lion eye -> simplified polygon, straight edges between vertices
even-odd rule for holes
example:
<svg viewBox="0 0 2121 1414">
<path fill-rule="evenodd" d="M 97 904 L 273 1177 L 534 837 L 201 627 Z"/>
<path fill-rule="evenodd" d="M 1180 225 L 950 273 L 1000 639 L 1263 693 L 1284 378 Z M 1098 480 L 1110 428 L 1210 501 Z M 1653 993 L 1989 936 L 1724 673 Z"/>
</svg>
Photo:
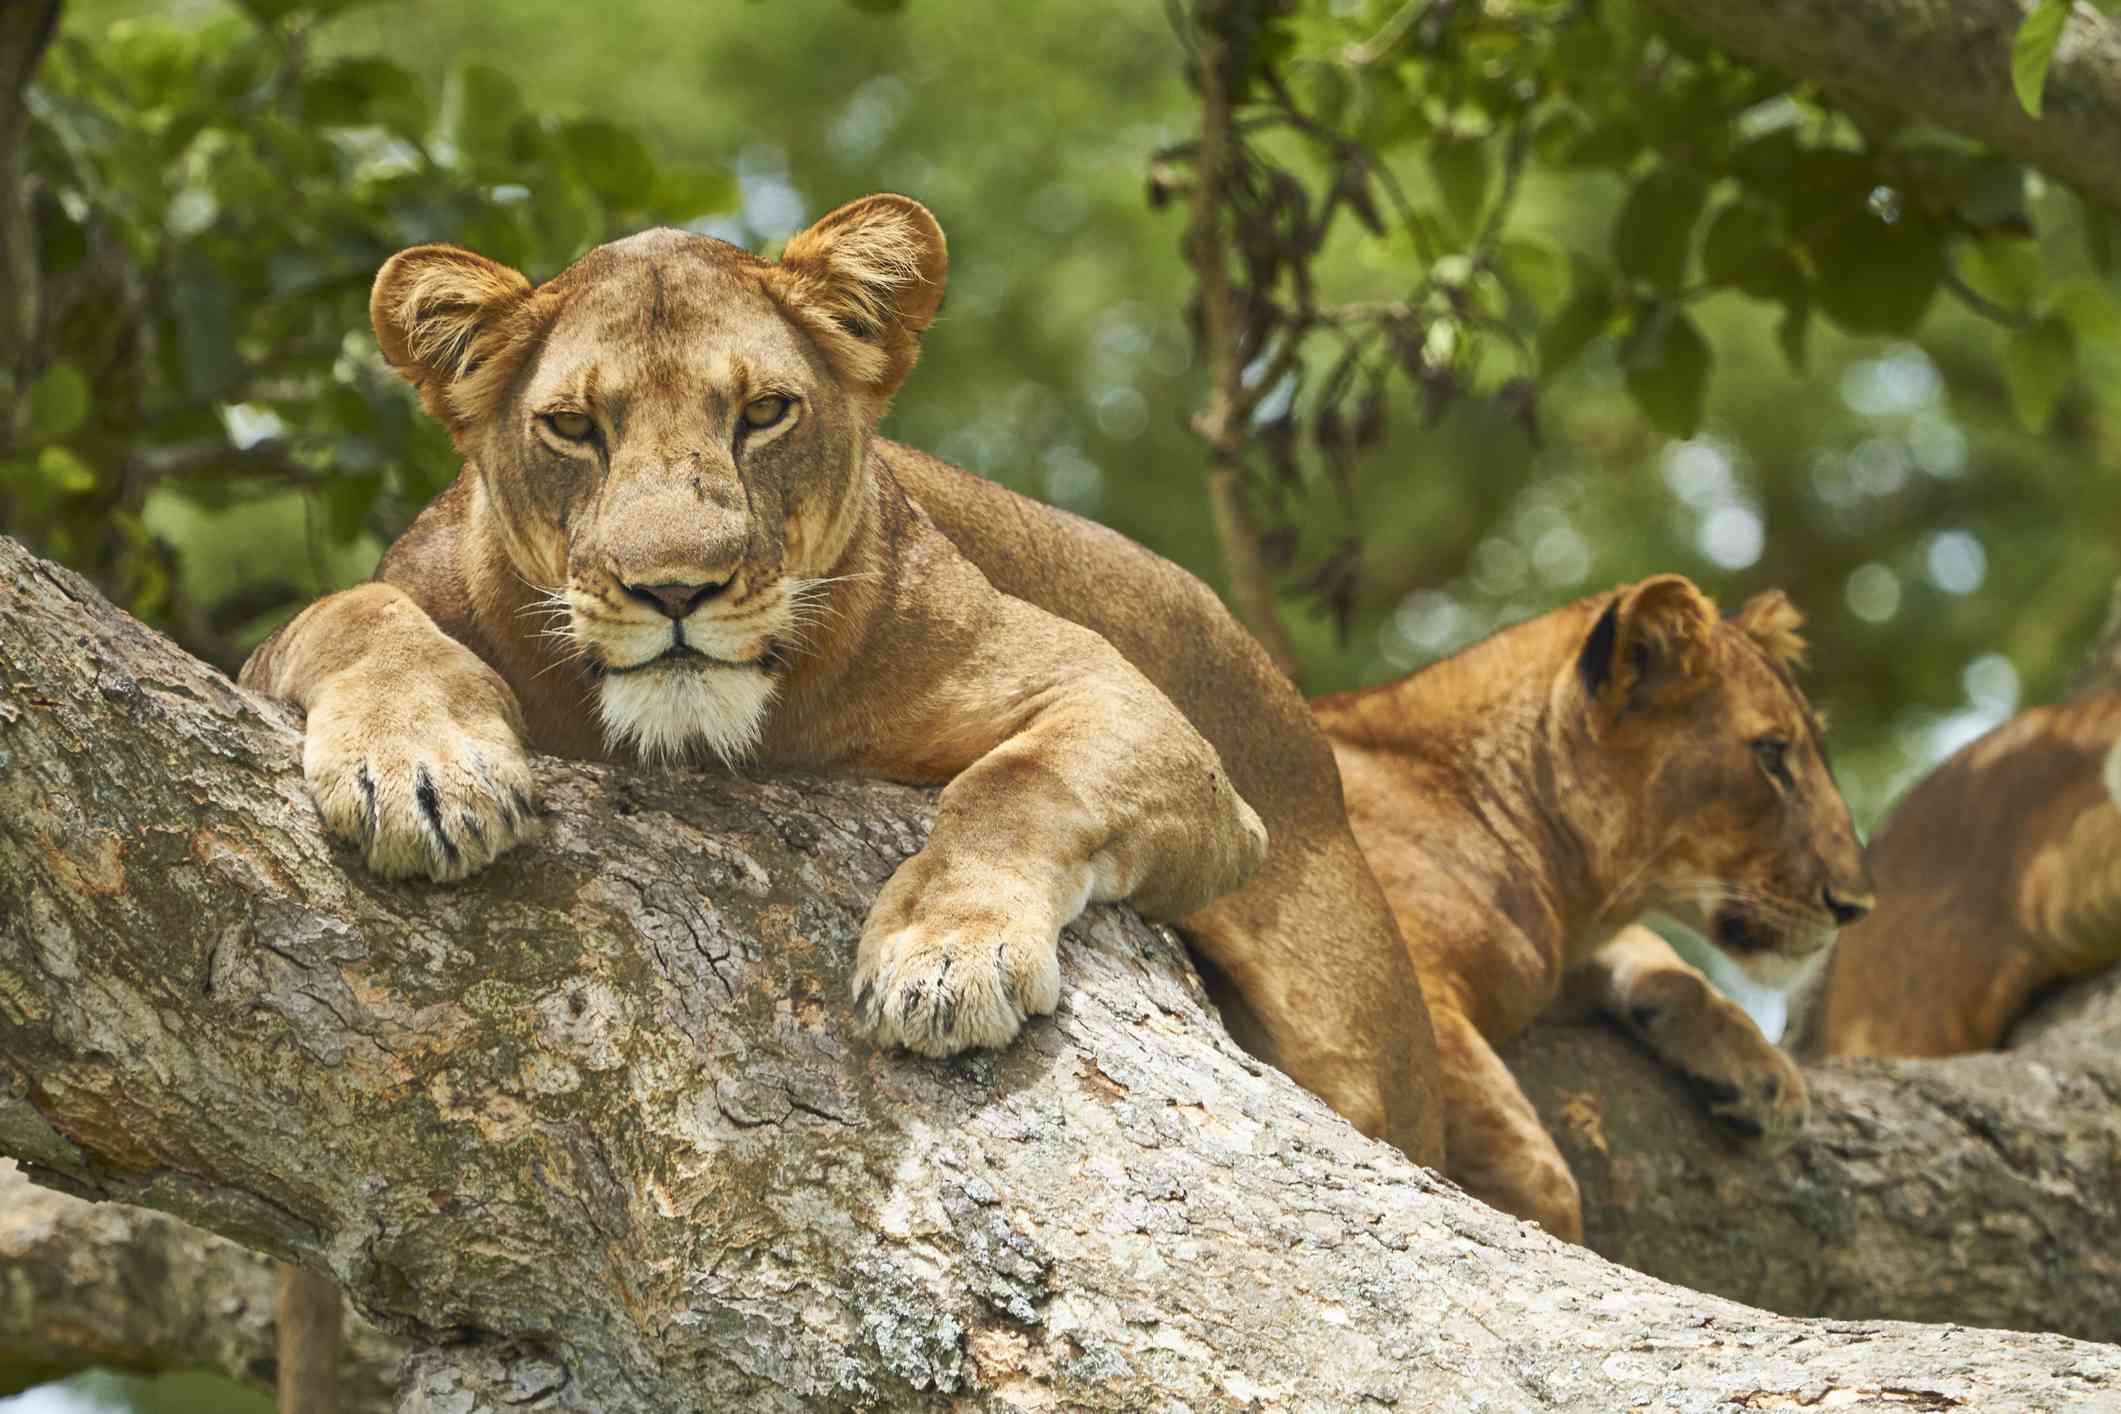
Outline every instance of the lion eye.
<svg viewBox="0 0 2121 1414">
<path fill-rule="evenodd" d="M 792 404 L 791 399 L 777 394 L 752 400 L 743 408 L 743 420 L 750 428 L 761 429 L 778 424 L 787 414 Z"/>
<path fill-rule="evenodd" d="M 1751 744 L 1752 751 L 1764 771 L 1773 779 L 1785 787 L 1794 787 L 1794 779 L 1787 763 L 1788 741 L 1773 737 L 1763 737 L 1754 740 Z"/>
<path fill-rule="evenodd" d="M 593 435 L 595 427 L 593 420 L 586 414 L 578 412 L 557 412 L 546 415 L 545 422 L 556 434 L 569 441 L 586 441 Z"/>
</svg>

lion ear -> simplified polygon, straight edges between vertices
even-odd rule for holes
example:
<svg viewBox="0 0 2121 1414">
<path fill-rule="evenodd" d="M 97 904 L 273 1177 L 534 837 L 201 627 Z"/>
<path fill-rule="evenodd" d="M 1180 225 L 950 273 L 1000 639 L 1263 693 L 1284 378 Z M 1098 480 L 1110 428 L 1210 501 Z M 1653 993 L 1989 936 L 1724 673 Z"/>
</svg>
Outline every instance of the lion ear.
<svg viewBox="0 0 2121 1414">
<path fill-rule="evenodd" d="M 904 196 L 878 194 L 843 205 L 789 240 L 774 275 L 788 307 L 809 326 L 837 367 L 876 399 L 876 413 L 903 381 L 917 359 L 920 333 L 930 325 L 942 300 L 948 267 L 947 247 L 941 228 L 925 207 Z"/>
<path fill-rule="evenodd" d="M 523 311 L 534 287 L 520 272 L 471 251 L 438 243 L 410 248 L 392 257 L 380 270 L 371 294 L 371 320 L 384 356 L 396 371 L 419 391 L 423 405 L 454 432 L 488 411 L 506 377 L 502 353 L 514 344 L 511 318 Z"/>
<path fill-rule="evenodd" d="M 1595 623 L 1578 657 L 1579 677 L 1596 713 L 1610 719 L 1652 702 L 1689 695 L 1698 685 L 1717 620 L 1713 604 L 1684 576 L 1663 574 L 1618 591 Z"/>
<path fill-rule="evenodd" d="M 1730 622 L 1752 639 L 1785 671 L 1794 672 L 1802 663 L 1807 650 L 1800 630 L 1804 622 L 1803 615 L 1781 590 L 1768 590 L 1752 596 L 1730 617 Z"/>
</svg>

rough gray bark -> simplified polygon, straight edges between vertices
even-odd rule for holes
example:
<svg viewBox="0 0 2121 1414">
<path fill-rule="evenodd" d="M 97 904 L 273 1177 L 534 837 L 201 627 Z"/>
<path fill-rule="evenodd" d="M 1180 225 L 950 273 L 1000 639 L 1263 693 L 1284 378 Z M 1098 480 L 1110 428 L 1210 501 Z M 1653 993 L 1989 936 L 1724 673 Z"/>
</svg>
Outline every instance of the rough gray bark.
<svg viewBox="0 0 2121 1414">
<path fill-rule="evenodd" d="M 1174 940 L 1116 909 L 1093 910 L 1063 944 L 1063 1006 L 1007 1052 L 938 1063 L 878 1054 L 849 1038 L 844 979 L 867 900 L 925 829 L 927 797 L 887 785 L 652 776 L 543 763 L 549 838 L 466 887 L 386 886 L 355 873 L 317 837 L 288 722 L 100 601 L 83 581 L 0 540 L 0 1144 L 42 1182 L 150 1207 L 337 1276 L 364 1314 L 412 1339 L 397 1406 L 403 1411 L 904 1408 L 1716 1408 L 1833 1399 L 1839 1407 L 2057 1409 L 2121 1385 L 2121 1351 L 2043 1335 L 1793 1321 L 1660 1284 L 1502 1218 L 1369 1140 L 1229 1045 Z"/>
<path fill-rule="evenodd" d="M 2050 63 L 2041 119 L 2028 117 L 2016 98 L 2010 76 L 2012 38 L 2030 6 L 2023 0 L 1652 0 L 1653 4 L 1730 54 L 1810 81 L 1861 110 L 1921 120 L 1975 138 L 2076 188 L 2081 194 L 2116 212 L 2121 208 L 2121 29 L 2085 4 L 2076 5 Z"/>
<path fill-rule="evenodd" d="M 1777 1157 L 1719 1133 L 1682 1081 L 1613 1027 L 1560 1026 L 1535 1029 L 1505 1054 L 1582 1185 L 1588 1245 L 1613 1260 L 1673 1282 L 1789 1314 L 1930 1321 L 2056 1331 L 2110 1343 L 2121 1339 L 2121 973 L 2074 987 L 2023 1025 L 2017 1050 L 1934 1061 L 1842 1061 L 1806 1066 L 1813 1115 L 1805 1138 Z"/>
<path fill-rule="evenodd" d="M 192 1369 L 212 1370 L 269 1394 L 275 1385 L 274 1266 L 270 1259 L 157 1212 L 115 1203 L 92 1203 L 33 1185 L 8 1161 L 0 1160 L 0 1388 L 0 1395 L 98 1366 L 149 1374 Z M 349 1317 L 341 1376 L 345 1409 L 365 1414 L 389 1410 L 403 1343 Z"/>
</svg>

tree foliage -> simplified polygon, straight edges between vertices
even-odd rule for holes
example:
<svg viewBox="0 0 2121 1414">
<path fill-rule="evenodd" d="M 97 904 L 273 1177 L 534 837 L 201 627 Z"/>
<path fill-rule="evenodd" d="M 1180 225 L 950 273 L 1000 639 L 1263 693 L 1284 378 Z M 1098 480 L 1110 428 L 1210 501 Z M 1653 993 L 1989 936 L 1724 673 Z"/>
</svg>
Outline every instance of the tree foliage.
<svg viewBox="0 0 2121 1414">
<path fill-rule="evenodd" d="M 661 163 L 633 129 L 597 118 L 559 119 L 532 109 L 509 74 L 476 60 L 454 65 L 440 91 L 382 54 L 333 52 L 330 25 L 341 5 L 256 1 L 195 24 L 141 18 L 110 24 L 93 40 L 67 33 L 47 56 L 31 96 L 30 152 L 43 336 L 28 362 L 27 415 L 0 465 L 0 525 L 44 550 L 90 570 L 140 616 L 180 626 L 195 645 L 231 664 L 263 628 L 331 584 L 356 575 L 457 469 L 445 434 L 417 412 L 375 356 L 366 316 L 369 280 L 389 253 L 422 240 L 463 242 L 533 272 L 551 273 L 596 242 L 643 225 L 711 216 L 732 206 L 736 187 L 722 169 Z"/>
<path fill-rule="evenodd" d="M 1729 59 L 1665 16 L 1624 0 L 1502 0 L 1478 5 L 1412 0 L 1329 6 L 1266 0 L 1204 0 L 1177 15 L 1201 92 L 1229 95 L 1235 148 L 1214 191 L 1233 229 L 1228 260 L 1247 371 L 1269 559 L 1288 565 L 1301 525 L 1322 515 L 1295 505 L 1310 486 L 1331 487 L 1342 529 L 1302 578 L 1344 633 L 1357 613 L 1360 515 L 1349 485 L 1364 452 L 1384 439 L 1393 387 L 1431 424 L 1464 394 L 1486 397 L 1536 441 L 1539 393 L 1587 351 L 1605 352 L 1648 428 L 1682 442 L 1703 432 L 1720 342 L 1703 325 L 1711 300 L 1733 295 L 1766 311 L 1791 371 L 1804 372 L 1817 327 L 1857 338 L 1914 336 L 1945 299 L 1991 323 L 2013 410 L 2028 431 L 2043 430 L 2077 373 L 2079 340 L 2110 340 L 2121 327 L 2102 212 L 2065 206 L 2059 218 L 2093 236 L 2088 274 L 2069 277 L 2036 254 L 2032 173 L 2022 164 L 1941 132 L 1892 126 L 1801 81 Z M 1602 232 L 1541 230 L 1537 196 L 1590 185 L 1617 193 Z M 1201 148 L 1188 141 L 1163 152 L 1151 200 L 1192 188 Z M 1201 84 L 1204 34 L 1228 72 Z"/>
</svg>

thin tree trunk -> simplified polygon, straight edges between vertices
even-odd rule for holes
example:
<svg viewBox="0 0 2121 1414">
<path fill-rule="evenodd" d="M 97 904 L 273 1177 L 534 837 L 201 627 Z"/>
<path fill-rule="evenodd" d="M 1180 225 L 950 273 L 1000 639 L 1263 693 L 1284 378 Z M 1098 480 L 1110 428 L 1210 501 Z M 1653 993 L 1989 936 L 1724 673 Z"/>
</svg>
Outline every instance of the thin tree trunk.
<svg viewBox="0 0 2121 1414">
<path fill-rule="evenodd" d="M 1210 382 L 1208 406 L 1194 424 L 1209 449 L 1207 488 L 1212 519 L 1237 612 L 1278 668 L 1298 682 L 1298 663 L 1281 616 L 1255 524 L 1245 498 L 1245 411 L 1249 406 L 1242 380 L 1241 322 L 1230 285 L 1222 206 L 1231 157 L 1232 98 L 1227 90 L 1228 46 L 1221 32 L 1221 12 L 1228 0 L 1199 0 L 1195 28 L 1203 125 L 1192 192 L 1193 220 L 1187 239 L 1188 256 L 1198 277 L 1202 343 Z"/>
<path fill-rule="evenodd" d="M 878 1054 L 851 1038 L 845 984 L 861 918 L 878 885 L 924 836 L 929 797 L 877 783 L 737 780 L 542 763 L 549 836 L 467 886 L 381 885 L 319 839 L 289 722 L 102 602 L 83 580 L 0 541 L 0 1145 L 40 1181 L 152 1208 L 335 1276 L 359 1311 L 410 1339 L 400 1411 L 923 1408 L 1664 1409 L 1819 1404 L 2043 1409 L 2121 1386 L 2121 1350 L 2041 1335 L 1795 1321 L 1660 1284 L 1504 1218 L 1369 1140 L 1229 1045 L 1173 937 L 1113 908 L 1093 910 L 1063 943 L 1063 1005 L 1006 1052 L 937 1062 Z"/>
<path fill-rule="evenodd" d="M 60 10 L 59 0 L 8 0 L 0 5 L 0 456 L 10 455 L 20 443 L 28 408 L 24 392 L 32 375 L 39 302 L 26 140 L 28 117 L 25 90 L 55 32 Z"/>
</svg>

